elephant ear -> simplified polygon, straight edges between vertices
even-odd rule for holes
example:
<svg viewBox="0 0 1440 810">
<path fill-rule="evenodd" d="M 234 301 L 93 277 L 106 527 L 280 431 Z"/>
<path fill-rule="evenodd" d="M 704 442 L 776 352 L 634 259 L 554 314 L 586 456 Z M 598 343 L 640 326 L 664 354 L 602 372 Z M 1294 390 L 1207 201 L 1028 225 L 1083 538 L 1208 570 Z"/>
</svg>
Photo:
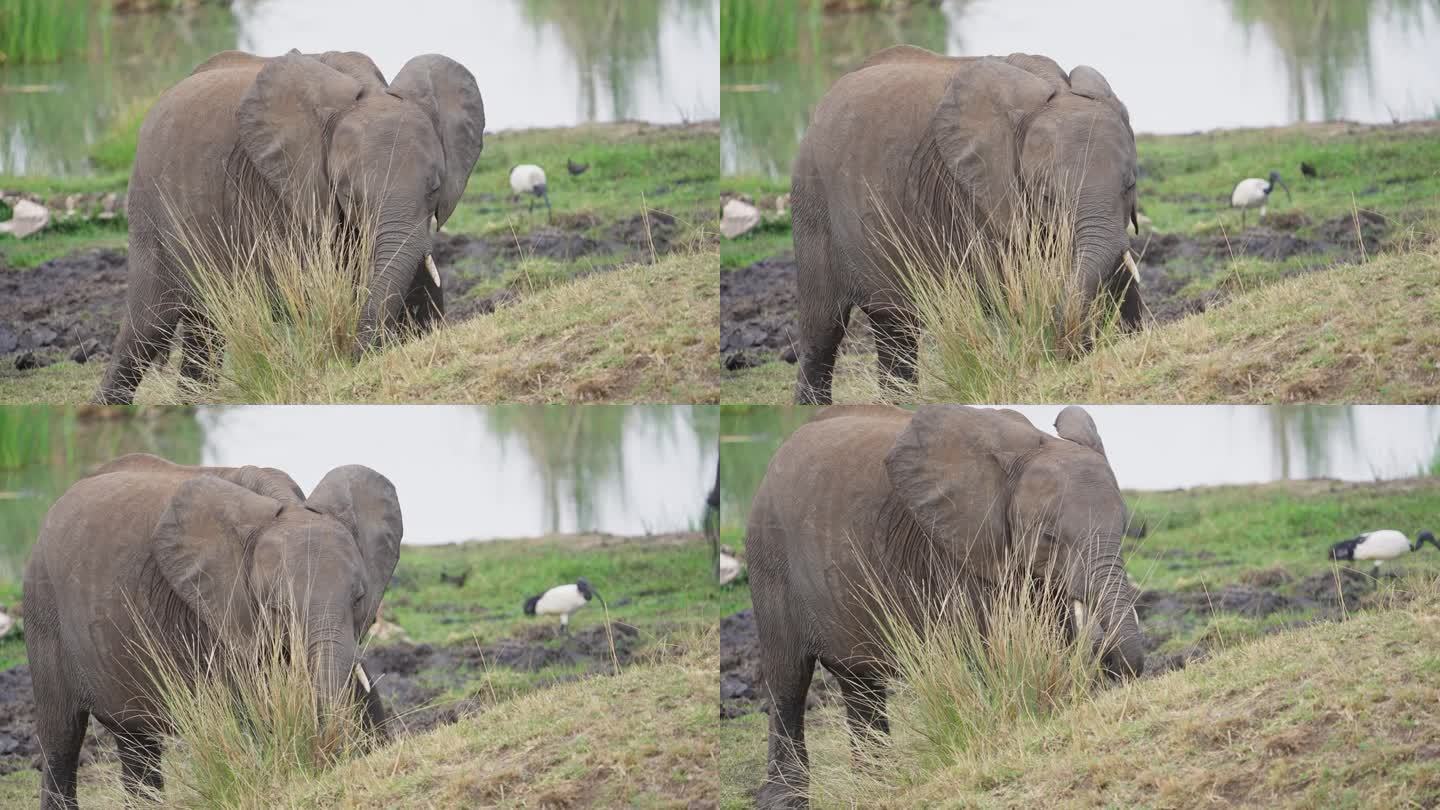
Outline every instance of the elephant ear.
<svg viewBox="0 0 1440 810">
<path fill-rule="evenodd" d="M 1075 94 L 1104 103 L 1110 107 L 1118 114 L 1133 137 L 1127 109 L 1112 90 L 1108 82 L 1100 72 L 1092 67 L 1082 65 L 1074 68 L 1069 75 L 1070 90 Z"/>
<path fill-rule="evenodd" d="M 1093 419 L 1084 408 L 1074 405 L 1066 407 L 1058 414 L 1054 424 L 1058 436 L 1089 448 L 1108 460 L 1103 444 Z"/>
<path fill-rule="evenodd" d="M 307 507 L 335 518 L 351 530 L 365 564 L 366 606 L 364 615 L 373 618 L 396 565 L 403 533 L 401 512 L 395 488 L 389 480 L 372 469 L 361 465 L 347 465 L 330 470 L 305 500 Z"/>
<path fill-rule="evenodd" d="M 1011 473 L 1021 456 L 1041 446 L 1044 436 L 1016 413 L 954 405 L 921 407 L 895 441 L 885 460 L 886 472 L 895 493 L 916 523 L 938 548 L 949 550 L 955 558 L 978 571 L 994 571 L 1009 543 L 1008 516 Z"/>
<path fill-rule="evenodd" d="M 246 488 L 258 494 L 283 502 L 299 505 L 304 502 L 303 492 L 288 474 L 278 469 L 247 466 L 214 472 L 223 478 Z"/>
<path fill-rule="evenodd" d="M 917 181 L 911 184 L 919 197 L 911 211 L 959 204 L 958 213 L 974 223 L 1004 230 L 1009 227 L 1020 182 L 1020 150 L 1024 129 L 1033 115 L 1040 111 L 1057 91 L 1044 79 L 1000 59 L 988 57 L 961 65 L 954 73 L 920 143 L 909 175 Z M 953 203 L 946 196 L 959 195 Z"/>
<path fill-rule="evenodd" d="M 208 473 L 188 480 L 177 489 L 152 534 L 152 555 L 161 573 L 174 591 L 220 639 L 246 639 L 254 632 L 254 601 L 247 588 L 247 547 L 258 530 L 276 518 L 283 504 Z"/>
<path fill-rule="evenodd" d="M 367 55 L 357 52 L 328 51 L 323 53 L 311 55 L 316 60 L 354 79 L 362 85 L 362 97 L 383 92 L 388 88 L 381 71 Z"/>
<path fill-rule="evenodd" d="M 330 192 L 323 168 L 327 122 L 335 115 L 353 105 L 365 89 L 359 81 L 313 58 L 293 51 L 272 59 L 259 72 L 237 109 L 238 137 L 240 146 L 271 187 L 290 205 L 316 203 L 323 207 L 329 204 Z"/>
<path fill-rule="evenodd" d="M 441 140 L 446 165 L 442 179 L 436 215 L 440 226 L 446 222 L 458 203 L 474 166 L 482 150 L 485 118 L 482 98 L 474 77 L 464 66 L 449 58 L 438 54 L 427 54 L 411 58 L 396 76 L 390 87 L 392 94 L 417 104 L 428 113 Z"/>
<path fill-rule="evenodd" d="M 1013 53 L 1005 58 L 1005 62 L 1033 74 L 1045 81 L 1057 92 L 1063 91 L 1069 88 L 1068 78 L 1064 70 L 1051 58 L 1041 55 L 1018 53 Z"/>
</svg>

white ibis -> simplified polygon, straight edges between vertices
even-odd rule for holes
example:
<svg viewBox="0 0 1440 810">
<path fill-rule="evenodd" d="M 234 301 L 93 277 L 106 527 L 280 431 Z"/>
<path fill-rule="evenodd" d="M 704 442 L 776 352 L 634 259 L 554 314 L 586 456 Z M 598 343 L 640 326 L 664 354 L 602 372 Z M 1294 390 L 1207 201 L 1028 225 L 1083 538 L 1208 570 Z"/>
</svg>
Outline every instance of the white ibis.
<svg viewBox="0 0 1440 810">
<path fill-rule="evenodd" d="M 1277 184 L 1286 191 L 1287 200 L 1291 199 L 1289 189 L 1281 179 L 1278 171 L 1270 171 L 1268 179 L 1248 178 L 1241 181 L 1235 186 L 1231 199 L 1231 208 L 1239 208 L 1242 212 L 1242 229 L 1245 223 L 1245 210 L 1251 208 L 1260 207 L 1260 220 L 1264 219 L 1269 195 Z"/>
<path fill-rule="evenodd" d="M 1329 550 L 1329 560 L 1374 560 L 1374 572 L 1377 577 L 1382 563 L 1419 550 L 1427 542 L 1440 548 L 1433 534 L 1428 531 L 1420 532 L 1413 546 L 1404 533 L 1395 530 L 1385 529 L 1361 534 L 1353 538 L 1336 543 Z"/>
<path fill-rule="evenodd" d="M 551 209 L 547 187 L 546 176 L 542 168 L 533 164 L 520 164 L 513 167 L 510 172 L 509 181 L 513 193 L 517 195 L 531 195 L 529 212 L 533 213 L 535 199 L 540 198 L 544 200 L 547 210 L 547 221 L 550 221 Z"/>
<path fill-rule="evenodd" d="M 727 545 L 721 545 L 719 556 L 719 586 L 726 586 L 738 579 L 744 568 L 743 563 L 735 554 L 732 548 Z"/>
<path fill-rule="evenodd" d="M 568 623 L 571 615 L 586 605 L 591 598 L 600 596 L 590 585 L 586 578 L 580 577 L 576 582 L 553 587 L 541 594 L 527 598 L 523 608 L 525 615 L 560 615 L 561 633 L 568 633 Z"/>
</svg>

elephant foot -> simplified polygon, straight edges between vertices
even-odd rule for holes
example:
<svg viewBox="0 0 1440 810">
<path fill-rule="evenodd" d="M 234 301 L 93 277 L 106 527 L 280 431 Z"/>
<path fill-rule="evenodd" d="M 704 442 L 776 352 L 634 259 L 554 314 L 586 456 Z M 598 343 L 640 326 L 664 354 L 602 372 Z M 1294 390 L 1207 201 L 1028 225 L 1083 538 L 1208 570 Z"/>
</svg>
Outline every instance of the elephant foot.
<svg viewBox="0 0 1440 810">
<path fill-rule="evenodd" d="M 756 806 L 758 810 L 803 810 L 808 807 L 808 798 L 793 786 L 768 779 L 756 795 Z"/>
</svg>

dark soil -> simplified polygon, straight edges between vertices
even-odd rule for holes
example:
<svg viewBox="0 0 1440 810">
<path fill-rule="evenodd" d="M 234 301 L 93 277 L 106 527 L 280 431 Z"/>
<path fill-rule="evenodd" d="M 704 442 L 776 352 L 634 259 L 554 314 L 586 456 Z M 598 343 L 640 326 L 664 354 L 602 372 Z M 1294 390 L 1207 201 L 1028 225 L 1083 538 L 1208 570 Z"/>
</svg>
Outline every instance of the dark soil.
<svg viewBox="0 0 1440 810">
<path fill-rule="evenodd" d="M 1135 607 L 1146 635 L 1147 655 L 1145 677 L 1151 677 L 1183 667 L 1210 654 L 1213 644 L 1224 644 L 1226 640 L 1203 637 L 1181 649 L 1159 652 L 1159 648 L 1176 635 L 1192 634 L 1214 615 L 1228 614 L 1256 618 L 1287 612 L 1296 618 L 1267 629 L 1273 633 L 1323 620 L 1338 620 L 1363 607 L 1375 590 L 1367 572 L 1338 566 L 1334 571 L 1324 571 L 1298 579 L 1280 567 L 1248 573 L 1241 582 L 1217 590 L 1143 591 Z M 765 694 L 761 671 L 758 632 L 751 608 L 721 619 L 720 708 L 722 719 L 730 719 L 757 711 L 768 713 L 770 704 Z M 840 701 L 839 685 L 819 666 L 806 703 L 809 708 Z"/>
<path fill-rule="evenodd" d="M 1231 258 L 1252 257 L 1275 260 L 1303 257 L 1289 273 L 1298 275 L 1360 258 L 1362 248 L 1370 256 L 1383 249 L 1391 224 L 1377 213 L 1365 211 L 1356 218 L 1346 214 L 1315 225 L 1300 212 L 1280 212 L 1267 217 L 1264 225 L 1253 225 L 1241 232 L 1222 236 L 1189 236 L 1178 234 L 1145 234 L 1131 237 L 1132 248 L 1139 256 L 1145 303 L 1158 324 L 1223 304 L 1228 293 L 1220 290 L 1186 291 L 1191 282 L 1218 273 Z M 721 273 L 721 352 L 726 367 L 733 370 L 757 365 L 778 358 L 794 363 L 798 338 L 796 300 L 796 262 L 789 252 Z M 843 349 L 865 351 L 871 346 L 865 316 L 857 311 L 852 316 Z"/>
<path fill-rule="evenodd" d="M 404 642 L 370 646 L 364 656 L 365 666 L 391 718 L 391 735 L 417 734 L 455 721 L 462 716 L 484 711 L 493 698 L 486 690 L 467 691 L 467 684 L 487 670 L 506 669 L 532 673 L 551 666 L 566 666 L 576 671 L 554 679 L 553 683 L 613 673 L 609 641 L 602 624 L 559 637 L 553 623 L 536 624 L 518 635 L 483 645 L 465 644 L 442 646 Z M 33 695 L 29 667 L 21 665 L 0 672 L 0 775 L 39 767 L 40 750 L 33 723 Z M 632 662 L 643 643 L 636 627 L 615 621 L 611 624 L 616 658 L 623 669 Z M 114 757 L 114 742 L 111 734 L 92 718 L 80 764 Z"/>
<path fill-rule="evenodd" d="M 123 313 L 128 275 L 125 251 L 110 249 L 84 249 L 24 271 L 7 268 L 0 252 L 0 364 L 6 367 L 35 368 L 65 359 L 105 360 L 112 346 Z M 455 324 L 518 300 L 524 291 L 507 287 L 484 294 L 473 294 L 479 285 L 493 286 L 505 272 L 527 257 L 582 263 L 578 277 L 669 254 L 682 230 L 675 217 L 662 211 L 652 211 L 605 225 L 587 215 L 556 216 L 554 223 L 522 235 L 481 237 L 441 233 L 433 250 L 445 294 L 447 320 Z"/>
</svg>

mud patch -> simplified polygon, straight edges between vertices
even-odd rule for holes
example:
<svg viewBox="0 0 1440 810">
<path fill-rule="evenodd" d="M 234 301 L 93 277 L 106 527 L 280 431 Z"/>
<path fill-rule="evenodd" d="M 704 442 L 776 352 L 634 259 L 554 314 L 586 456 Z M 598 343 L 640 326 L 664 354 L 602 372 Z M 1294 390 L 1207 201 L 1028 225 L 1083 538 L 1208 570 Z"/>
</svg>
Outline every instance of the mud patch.
<svg viewBox="0 0 1440 810">
<path fill-rule="evenodd" d="M 123 314 L 129 277 L 124 250 L 85 249 L 26 270 L 7 269 L 0 253 L 0 364 L 31 368 L 44 366 L 71 357 L 103 362 L 111 348 Z M 432 249 L 444 288 L 447 322 L 456 323 L 489 313 L 518 299 L 524 292 L 506 287 L 483 295 L 473 294 L 477 286 L 492 287 L 522 259 L 541 258 L 563 263 L 580 262 L 596 256 L 575 274 L 577 278 L 666 255 L 677 247 L 682 235 L 680 222 L 668 212 L 652 210 L 603 226 L 588 214 L 557 218 L 557 224 L 519 235 L 481 237 L 441 233 Z"/>
<path fill-rule="evenodd" d="M 504 670 L 532 673 L 551 667 L 566 667 L 565 673 L 535 686 L 541 689 L 557 683 L 613 674 L 610 641 L 603 625 L 587 628 L 566 636 L 557 636 L 553 623 L 528 628 L 522 633 L 487 644 L 426 645 L 403 642 L 369 646 L 363 662 L 390 715 L 392 735 L 418 734 L 482 711 L 494 702 L 485 689 L 463 693 L 469 683 L 487 671 Z M 39 768 L 40 749 L 33 721 L 33 691 L 27 664 L 0 671 L 0 774 Z M 115 758 L 114 737 L 92 718 L 81 757 L 81 765 Z M 644 644 L 636 627 L 615 621 L 611 624 L 616 658 L 623 669 L 635 661 Z"/>
<path fill-rule="evenodd" d="M 1376 591 L 1367 571 L 1340 566 L 1297 579 L 1283 569 L 1264 569 L 1246 573 L 1239 582 L 1215 590 L 1143 591 L 1135 607 L 1145 634 L 1147 654 L 1145 677 L 1154 677 L 1207 657 L 1217 647 L 1236 641 L 1197 633 L 1214 617 L 1231 616 L 1259 619 L 1285 614 L 1263 630 L 1266 635 L 1322 621 L 1339 621 L 1355 611 L 1365 609 Z M 721 619 L 720 710 L 722 719 L 732 719 L 756 711 L 770 711 L 760 667 L 760 646 L 752 608 Z M 837 683 L 819 666 L 806 703 L 808 708 L 841 701 Z M 1178 648 L 1159 650 L 1176 637 L 1193 637 L 1194 641 Z"/>
<path fill-rule="evenodd" d="M 108 353 L 118 329 L 127 289 L 126 252 L 112 249 L 87 249 L 27 270 L 13 270 L 0 266 L 0 362 L 9 365 L 28 353 L 41 366 L 65 357 L 87 344 L 97 352 L 87 355 L 91 363 Z"/>
<path fill-rule="evenodd" d="M 1287 276 L 1323 269 L 1384 250 L 1392 224 L 1375 212 L 1364 211 L 1314 223 L 1298 210 L 1270 214 L 1263 225 L 1255 224 L 1240 232 L 1209 236 L 1149 233 L 1131 237 L 1132 250 L 1142 257 L 1140 265 L 1145 303 L 1158 324 L 1223 305 L 1229 294 L 1222 286 L 1191 284 L 1211 279 L 1233 258 L 1249 257 L 1271 261 L 1295 260 L 1283 273 Z M 798 337 L 796 265 L 793 253 L 788 252 L 721 273 L 721 354 L 727 369 L 752 367 L 777 358 L 793 363 Z M 851 319 L 842 351 L 869 351 L 873 348 L 866 317 L 857 311 Z"/>
</svg>

